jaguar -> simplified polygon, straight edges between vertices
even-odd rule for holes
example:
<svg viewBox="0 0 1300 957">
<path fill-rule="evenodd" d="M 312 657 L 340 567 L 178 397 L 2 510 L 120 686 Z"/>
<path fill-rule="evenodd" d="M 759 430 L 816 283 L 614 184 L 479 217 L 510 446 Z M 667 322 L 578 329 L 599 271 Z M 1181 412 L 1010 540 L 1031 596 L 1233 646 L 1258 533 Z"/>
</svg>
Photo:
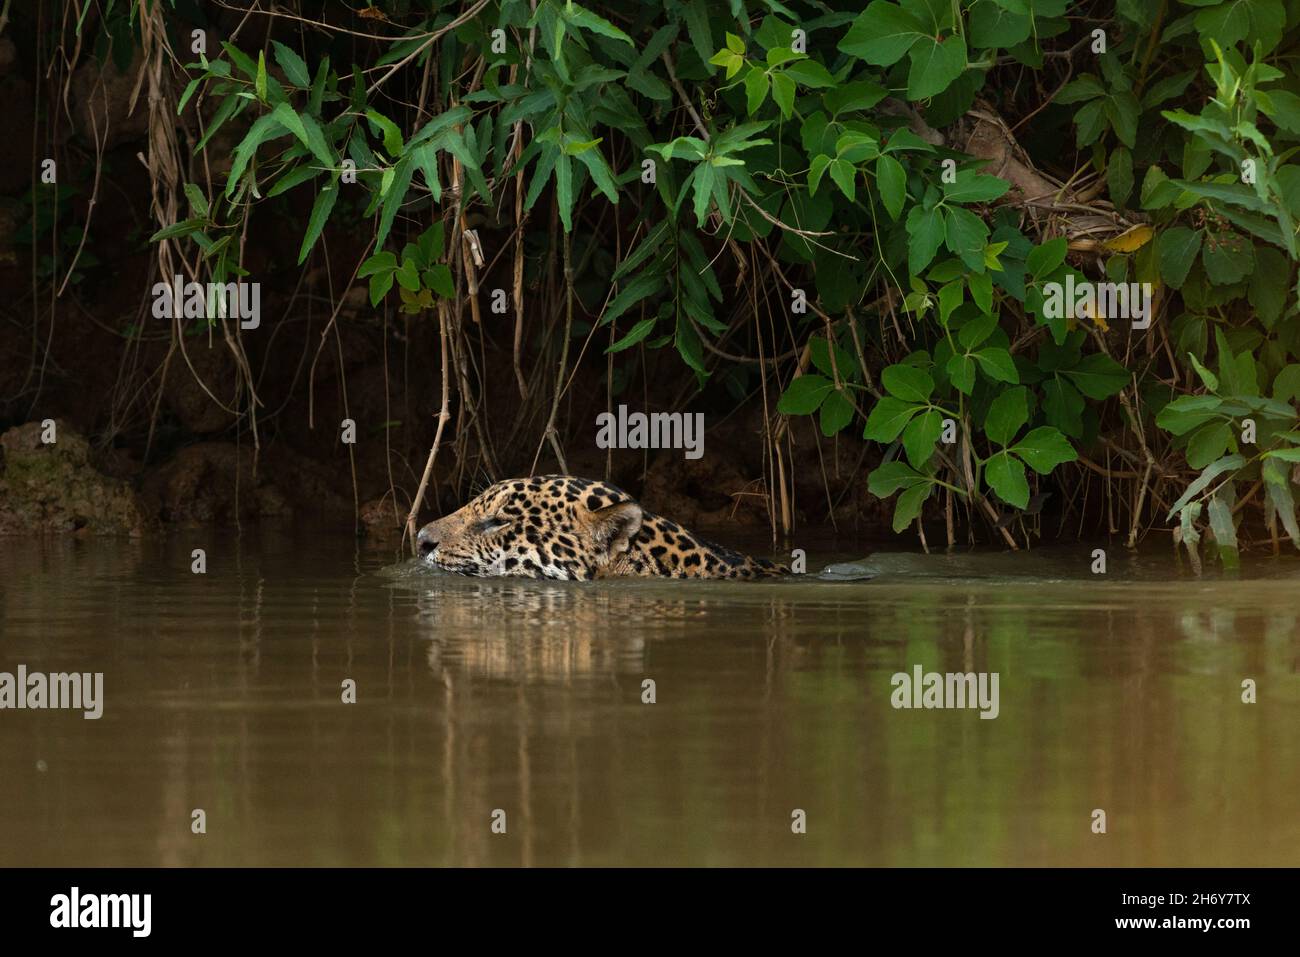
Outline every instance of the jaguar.
<svg viewBox="0 0 1300 957">
<path fill-rule="evenodd" d="M 498 481 L 454 513 L 425 525 L 416 536 L 421 559 L 439 569 L 462 575 L 484 577 L 525 577 L 564 580 L 590 580 L 628 576 L 686 579 L 762 579 L 790 574 L 789 567 L 763 558 L 755 558 L 701 538 L 670 519 L 651 513 L 625 492 L 609 483 L 566 475 L 547 475 Z"/>
</svg>

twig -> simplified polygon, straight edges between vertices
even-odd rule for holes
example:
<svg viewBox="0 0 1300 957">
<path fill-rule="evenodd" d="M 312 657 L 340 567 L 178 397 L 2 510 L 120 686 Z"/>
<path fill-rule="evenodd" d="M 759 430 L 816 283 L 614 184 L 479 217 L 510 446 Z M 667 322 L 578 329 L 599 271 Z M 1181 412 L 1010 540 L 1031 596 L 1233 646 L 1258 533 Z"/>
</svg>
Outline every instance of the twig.
<svg viewBox="0 0 1300 957">
<path fill-rule="evenodd" d="M 405 535 L 410 541 L 413 555 L 417 554 L 416 539 L 416 525 L 418 516 L 442 439 L 444 429 L 451 416 L 449 406 L 448 337 L 447 309 L 445 300 L 439 299 L 438 304 L 441 363 L 441 403 L 434 440 L 414 499 L 406 523 Z"/>
<path fill-rule="evenodd" d="M 450 22 L 444 27 L 429 34 L 423 43 L 409 54 L 391 66 L 381 77 L 368 87 L 366 91 L 368 95 L 389 79 L 392 75 L 409 62 L 421 54 L 440 37 L 454 30 L 477 15 L 487 4 L 489 0 L 480 0 L 475 5 Z"/>
</svg>

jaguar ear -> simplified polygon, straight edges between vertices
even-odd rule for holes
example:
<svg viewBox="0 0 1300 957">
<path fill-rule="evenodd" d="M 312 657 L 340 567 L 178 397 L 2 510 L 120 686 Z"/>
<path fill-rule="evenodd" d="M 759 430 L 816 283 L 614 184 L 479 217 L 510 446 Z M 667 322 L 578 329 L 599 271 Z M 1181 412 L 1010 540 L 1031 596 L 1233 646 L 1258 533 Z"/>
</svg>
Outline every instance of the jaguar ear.
<svg viewBox="0 0 1300 957">
<path fill-rule="evenodd" d="M 616 556 L 628 550 L 631 541 L 642 527 L 643 512 L 640 506 L 635 502 L 628 501 L 609 505 L 591 512 L 591 526 L 597 543 L 605 547 L 610 557 Z"/>
</svg>

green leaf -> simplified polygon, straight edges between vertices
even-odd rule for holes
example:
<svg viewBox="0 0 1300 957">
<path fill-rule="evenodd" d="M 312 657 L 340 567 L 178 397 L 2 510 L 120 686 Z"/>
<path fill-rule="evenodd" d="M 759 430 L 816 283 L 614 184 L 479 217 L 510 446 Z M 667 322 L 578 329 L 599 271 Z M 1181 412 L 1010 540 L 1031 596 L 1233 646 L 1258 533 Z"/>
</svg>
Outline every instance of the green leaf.
<svg viewBox="0 0 1300 957">
<path fill-rule="evenodd" d="M 888 91 L 881 85 L 870 80 L 863 79 L 837 85 L 828 90 L 822 97 L 827 110 L 834 116 L 849 111 L 866 111 L 888 96 Z"/>
<path fill-rule="evenodd" d="M 1001 197 L 1010 189 L 1011 183 L 999 177 L 977 173 L 971 170 L 961 170 L 956 174 L 954 182 L 942 184 L 945 201 L 963 203 L 988 202 Z"/>
<path fill-rule="evenodd" d="M 1197 357 L 1193 354 L 1189 353 L 1190 362 L 1205 386 L 1211 392 L 1218 392 L 1219 388 L 1219 380 L 1217 376 L 1203 365 Z"/>
<path fill-rule="evenodd" d="M 847 199 L 851 201 L 855 200 L 855 183 L 856 169 L 850 164 L 841 159 L 833 159 L 829 166 L 829 172 L 832 179 Z"/>
<path fill-rule="evenodd" d="M 823 435 L 830 437 L 838 433 L 851 422 L 855 410 L 852 403 L 843 390 L 832 390 L 827 396 L 820 409 L 820 424 Z"/>
<path fill-rule="evenodd" d="M 424 271 L 422 278 L 425 286 L 443 298 L 448 299 L 455 298 L 455 287 L 450 268 L 444 263 L 435 263 Z"/>
<path fill-rule="evenodd" d="M 890 395 L 907 402 L 918 403 L 927 403 L 934 390 L 934 383 L 932 377 L 922 369 L 907 364 L 895 364 L 885 368 L 881 374 L 881 383 Z"/>
<path fill-rule="evenodd" d="M 985 420 L 984 431 L 990 440 L 1002 446 L 1008 445 L 1019 430 L 1028 420 L 1027 390 L 1021 385 L 1001 392 L 991 403 Z"/>
<path fill-rule="evenodd" d="M 555 171 L 556 202 L 558 207 L 559 215 L 566 233 L 571 233 L 573 228 L 572 215 L 574 200 L 572 189 L 572 159 L 561 152 L 556 158 Z M 712 171 L 706 166 L 702 166 L 697 169 L 701 173 L 708 173 Z M 697 216 L 699 212 L 697 200 Z"/>
<path fill-rule="evenodd" d="M 1148 210 L 1157 210 L 1163 208 L 1176 200 L 1180 195 L 1182 191 L 1175 181 L 1169 179 L 1157 165 L 1149 167 L 1144 177 L 1140 193 L 1140 202 L 1143 209 Z"/>
<path fill-rule="evenodd" d="M 638 321 L 629 332 L 607 348 L 606 353 L 616 353 L 627 349 L 645 339 L 655 327 L 658 318 L 652 316 Z"/>
<path fill-rule="evenodd" d="M 942 210 L 938 207 L 926 211 L 921 205 L 915 205 L 909 212 L 906 222 L 906 226 L 909 237 L 908 250 L 908 269 L 912 275 L 919 275 L 933 259 L 940 245 L 944 242 L 946 231 Z"/>
<path fill-rule="evenodd" d="M 993 456 L 986 465 L 984 476 L 990 488 L 1006 503 L 1022 510 L 1028 505 L 1029 491 L 1024 465 L 1006 450 Z"/>
<path fill-rule="evenodd" d="M 421 259 L 421 265 L 428 266 L 438 261 L 444 253 L 444 228 L 442 222 L 437 220 L 417 238 L 417 246 Z"/>
<path fill-rule="evenodd" d="M 767 76 L 763 71 L 756 68 L 751 68 L 744 78 L 743 84 L 746 95 L 747 109 L 748 114 L 752 116 L 759 109 L 766 98 L 769 86 L 769 81 Z"/>
<path fill-rule="evenodd" d="M 1134 185 L 1134 178 L 1132 154 L 1128 147 L 1120 146 L 1112 151 L 1107 167 L 1107 184 L 1112 203 L 1119 208 L 1126 207 Z"/>
<path fill-rule="evenodd" d="M 1058 104 L 1067 105 L 1094 99 L 1106 95 L 1106 89 L 1095 75 L 1085 73 L 1065 85 L 1055 96 L 1054 102 Z"/>
<path fill-rule="evenodd" d="M 1008 9 L 994 0 L 979 0 L 970 7 L 970 38 L 972 46 L 979 49 L 1008 49 L 1028 39 L 1031 34 L 1031 16 Z"/>
<path fill-rule="evenodd" d="M 288 130 L 273 116 L 268 113 L 255 121 L 244 138 L 235 149 L 225 192 L 227 196 L 232 195 L 239 180 L 256 150 L 264 141 L 288 134 Z"/>
<path fill-rule="evenodd" d="M 207 77 L 203 76 L 196 76 L 188 82 L 177 104 L 177 116 L 181 115 L 186 105 L 193 94 Z"/>
<path fill-rule="evenodd" d="M 712 65 L 723 66 L 725 70 L 725 79 L 730 80 L 744 66 L 745 60 L 743 56 L 724 49 L 719 51 L 706 61 Z"/>
<path fill-rule="evenodd" d="M 838 50 L 877 66 L 889 66 L 903 57 L 917 40 L 927 36 L 926 29 L 922 22 L 899 5 L 881 0 L 873 0 L 856 20 L 838 45 Z"/>
<path fill-rule="evenodd" d="M 1275 400 L 1285 402 L 1292 402 L 1300 397 L 1300 364 L 1292 363 L 1280 370 L 1274 380 L 1272 388 L 1272 395 Z"/>
<path fill-rule="evenodd" d="M 809 340 L 810 357 L 814 366 L 823 374 L 830 378 L 837 371 L 841 380 L 854 377 L 856 373 L 856 362 L 846 350 L 837 344 L 834 349 L 834 364 L 828 340 L 817 335 Z"/>
<path fill-rule="evenodd" d="M 330 74 L 329 65 L 329 57 L 327 56 L 321 60 L 314 80 L 311 87 L 308 106 L 311 113 L 316 116 L 320 115 L 326 82 Z"/>
<path fill-rule="evenodd" d="M 1236 233 L 1223 232 L 1207 238 L 1202 254 L 1202 260 L 1208 277 L 1214 285 L 1230 285 L 1242 280 L 1253 271 L 1255 264 L 1253 243 Z"/>
<path fill-rule="evenodd" d="M 870 492 L 880 498 L 886 498 L 897 490 L 910 488 L 923 484 L 929 484 L 927 477 L 901 461 L 896 460 L 882 464 L 868 476 L 868 487 Z"/>
<path fill-rule="evenodd" d="M 899 533 L 907 527 L 919 516 L 923 503 L 929 498 L 935 486 L 929 482 L 915 485 L 903 491 L 898 497 L 892 522 L 892 527 L 895 533 Z"/>
<path fill-rule="evenodd" d="M 1143 95 L 1141 105 L 1144 110 L 1153 108 L 1169 100 L 1182 95 L 1196 74 L 1191 70 L 1165 77 L 1152 84 Z"/>
<path fill-rule="evenodd" d="M 1185 281 L 1189 271 L 1200 250 L 1202 241 L 1202 231 L 1179 226 L 1161 232 L 1157 241 L 1161 278 L 1171 288 L 1180 289 Z"/>
<path fill-rule="evenodd" d="M 938 409 L 931 408 L 911 420 L 904 429 L 902 435 L 902 442 L 908 461 L 917 468 L 923 468 L 929 460 L 942 431 L 943 415 Z"/>
<path fill-rule="evenodd" d="M 385 151 L 390 159 L 396 159 L 402 155 L 404 148 L 402 137 L 399 129 L 395 123 L 374 109 L 367 109 L 365 114 L 380 130 Z"/>
<path fill-rule="evenodd" d="M 946 364 L 945 369 L 952 384 L 961 392 L 966 395 L 972 394 L 976 378 L 977 363 L 970 355 L 958 354 L 951 357 Z"/>
<path fill-rule="evenodd" d="M 631 307 L 654 293 L 664 290 L 665 277 L 652 269 L 642 273 L 625 283 L 609 303 L 599 322 L 600 326 L 615 320 L 624 314 Z"/>
<path fill-rule="evenodd" d="M 1270 246 L 1256 248 L 1256 265 L 1251 276 L 1248 295 L 1249 301 L 1264 326 L 1271 330 L 1282 315 L 1291 284 L 1291 262 L 1278 250 Z"/>
<path fill-rule="evenodd" d="M 864 429 L 863 438 L 883 443 L 893 442 L 901 433 L 907 424 L 923 407 L 897 399 L 891 396 L 884 396 L 876 404 L 869 415 Z"/>
<path fill-rule="evenodd" d="M 1057 465 L 1077 460 L 1077 454 L 1066 437 L 1057 429 L 1049 426 L 1043 426 L 1031 430 L 1017 443 L 1009 448 L 1039 474 L 1048 475 Z"/>
<path fill-rule="evenodd" d="M 265 102 L 267 98 L 267 78 L 264 51 L 259 51 L 254 84 L 256 95 L 259 101 Z"/>
<path fill-rule="evenodd" d="M 959 280 L 954 280 L 941 287 L 938 295 L 940 322 L 946 329 L 951 315 L 962 303 L 964 299 L 964 284 Z"/>
<path fill-rule="evenodd" d="M 808 187 L 810 195 L 815 195 L 818 189 L 821 180 L 833 159 L 825 154 L 817 154 L 810 163 L 808 181 Z"/>
<path fill-rule="evenodd" d="M 831 380 L 817 374 L 804 374 L 793 380 L 779 400 L 777 408 L 780 413 L 787 415 L 801 415 L 810 414 L 818 409 L 829 393 L 834 390 L 834 384 Z"/>
<path fill-rule="evenodd" d="M 1195 18 L 1196 31 L 1203 37 L 1212 37 L 1225 49 L 1243 40 L 1260 41 L 1265 53 L 1272 49 L 1280 40 L 1287 21 L 1287 13 L 1282 3 L 1277 0 L 1230 0 L 1200 11 Z"/>
<path fill-rule="evenodd" d="M 201 189 L 196 185 L 192 183 L 186 183 L 184 186 L 184 191 L 194 211 L 198 217 L 205 218 L 209 216 L 209 205 L 205 195 Z"/>
<path fill-rule="evenodd" d="M 392 183 L 385 196 L 375 241 L 376 246 L 381 246 L 388 235 L 398 210 L 404 202 L 413 172 L 413 162 L 411 156 L 402 158 L 393 169 L 394 175 Z"/>
<path fill-rule="evenodd" d="M 616 182 L 603 154 L 595 148 L 578 153 L 578 159 L 588 170 L 596 186 L 611 204 L 618 204 L 619 196 Z"/>
<path fill-rule="evenodd" d="M 774 73 L 771 77 L 771 91 L 773 100 L 783 116 L 788 119 L 792 114 L 796 90 L 795 81 L 783 73 Z"/>
<path fill-rule="evenodd" d="M 988 239 L 988 228 L 984 221 L 973 212 L 961 206 L 947 207 L 946 214 L 945 241 L 948 248 L 959 256 L 969 269 L 984 268 L 984 249 Z"/>
<path fill-rule="evenodd" d="M 1240 183 L 1195 182 L 1183 180 L 1173 181 L 1176 187 L 1191 193 L 1195 196 L 1237 205 L 1258 212 L 1271 212 L 1269 204 L 1258 196 L 1252 188 Z"/>
<path fill-rule="evenodd" d="M 1078 438 L 1082 438 L 1083 428 L 1082 414 L 1086 406 L 1083 397 L 1070 383 L 1059 376 L 1053 376 L 1043 384 L 1043 409 L 1047 422 L 1068 435 Z"/>
<path fill-rule="evenodd" d="M 292 49 L 277 41 L 271 41 L 275 51 L 275 60 L 284 72 L 287 79 L 296 86 L 306 88 L 311 85 L 310 74 L 306 65 L 300 56 Z"/>
<path fill-rule="evenodd" d="M 1104 111 L 1119 140 L 1126 146 L 1132 148 L 1136 143 L 1137 128 L 1141 109 L 1136 98 L 1131 91 L 1116 92 L 1103 101 Z"/>
<path fill-rule="evenodd" d="M 369 257 L 360 267 L 358 271 L 358 277 L 360 278 L 393 271 L 398 267 L 396 257 L 391 251 L 380 251 Z"/>
<path fill-rule="evenodd" d="M 972 298 L 984 314 L 991 314 L 993 306 L 993 286 L 991 276 L 987 272 L 983 273 L 973 273 L 967 278 Z"/>
<path fill-rule="evenodd" d="M 1207 466 L 1198 478 L 1193 481 L 1171 508 L 1167 518 L 1171 519 L 1189 502 L 1207 488 L 1212 481 L 1224 472 L 1244 467 L 1246 463 L 1245 459 L 1239 454 L 1232 454 L 1223 457 Z"/>
<path fill-rule="evenodd" d="M 1189 466 L 1196 469 L 1201 469 L 1227 452 L 1232 443 L 1232 429 L 1230 423 L 1223 421 L 1211 421 L 1200 427 L 1192 436 L 1187 447 L 1186 458 Z"/>
<path fill-rule="evenodd" d="M 301 265 L 319 237 L 330 215 L 338 197 L 338 187 L 336 183 L 330 183 L 321 189 L 313 204 L 308 223 L 300 248 L 297 262 Z"/>
<path fill-rule="evenodd" d="M 634 45 L 630 37 L 620 29 L 596 14 L 567 0 L 561 14 L 566 21 L 587 31 L 632 45 Z"/>
<path fill-rule="evenodd" d="M 1237 563 L 1238 546 L 1234 521 L 1231 509 L 1220 494 L 1216 494 L 1209 502 L 1208 517 L 1222 559 L 1227 566 L 1231 567 Z"/>
<path fill-rule="evenodd" d="M 803 87 L 811 89 L 835 88 L 835 79 L 822 64 L 812 60 L 801 60 L 786 67 L 784 73 Z"/>
<path fill-rule="evenodd" d="M 1064 237 L 1058 237 L 1032 249 L 1025 258 L 1026 267 L 1035 280 L 1040 280 L 1052 274 L 1064 263 L 1069 241 Z"/>
<path fill-rule="evenodd" d="M 1266 510 L 1270 509 L 1277 514 L 1294 545 L 1300 550 L 1300 526 L 1297 522 L 1295 502 L 1288 477 L 1283 469 L 1270 467 L 1270 463 L 1266 461 L 1262 473 L 1266 483 L 1265 490 L 1265 500 Z"/>
<path fill-rule="evenodd" d="M 1105 130 L 1106 124 L 1105 108 L 1108 102 L 1103 98 L 1088 101 L 1075 113 L 1076 137 L 1076 146 L 1081 149 L 1096 142 Z"/>
<path fill-rule="evenodd" d="M 886 211 L 892 220 L 897 220 L 900 214 L 906 199 L 906 172 L 902 164 L 892 157 L 882 154 L 876 161 L 876 172 L 877 188 Z"/>
<path fill-rule="evenodd" d="M 321 171 L 308 166 L 301 166 L 288 172 L 277 181 L 265 195 L 269 198 L 279 195 L 305 182 L 315 179 L 321 175 Z"/>
<path fill-rule="evenodd" d="M 420 278 L 418 269 L 413 259 L 405 258 L 394 274 L 396 281 L 404 288 L 412 292 L 418 292 L 420 288 Z"/>
<path fill-rule="evenodd" d="M 914 101 L 928 98 L 941 93 L 966 70 L 967 62 L 967 53 L 964 41 L 960 35 L 952 34 L 939 42 L 927 34 L 912 45 L 908 53 L 910 65 L 908 77 L 907 98 Z"/>
<path fill-rule="evenodd" d="M 322 151 L 326 150 L 323 138 L 320 134 L 313 118 L 300 116 L 287 102 L 278 104 L 270 114 L 283 126 L 295 135 L 297 139 L 314 152 L 318 149 Z M 318 156 L 326 167 L 332 166 L 332 158 L 327 151 Z M 305 121 L 309 121 L 319 134 L 315 137 L 310 136 Z"/>
<path fill-rule="evenodd" d="M 1020 380 L 1013 360 L 1007 349 L 989 346 L 978 350 L 973 355 L 986 375 L 993 379 L 1003 382 L 1014 384 L 1018 384 Z"/>
<path fill-rule="evenodd" d="M 898 128 L 891 133 L 884 148 L 884 152 L 916 151 L 925 152 L 932 152 L 936 148 L 906 128 Z"/>
<path fill-rule="evenodd" d="M 149 242 L 156 242 L 166 239 L 189 235 L 202 229 L 207 223 L 206 218 L 191 218 L 170 225 L 156 232 L 150 236 Z"/>
<path fill-rule="evenodd" d="M 1300 134 L 1300 96 L 1284 90 L 1274 89 L 1266 92 L 1256 90 L 1256 98 L 1261 111 L 1268 115 L 1278 127 L 1294 134 Z"/>
<path fill-rule="evenodd" d="M 1129 381 L 1130 373 L 1121 365 L 1103 353 L 1093 353 L 1084 357 L 1071 369 L 1061 370 L 1063 374 L 1069 377 L 1080 392 L 1092 399 L 1101 400 L 1119 393 Z"/>
<path fill-rule="evenodd" d="M 372 307 L 377 305 L 389 291 L 393 285 L 395 272 L 390 270 L 376 273 L 370 277 L 370 299 Z"/>
<path fill-rule="evenodd" d="M 699 336 L 687 315 L 684 311 L 678 318 L 673 340 L 676 350 L 686 364 L 695 371 L 698 381 L 702 384 L 707 378 L 709 373 L 705 365 Z"/>
<path fill-rule="evenodd" d="M 255 80 L 257 75 L 257 67 L 247 55 L 227 41 L 223 41 L 222 46 L 232 61 L 248 79 Z"/>
<path fill-rule="evenodd" d="M 879 157 L 879 139 L 866 133 L 850 132 L 839 136 L 836 142 L 836 155 L 847 162 L 854 164 Z"/>
<path fill-rule="evenodd" d="M 1220 417 L 1220 408 L 1224 403 L 1216 396 L 1181 396 L 1166 404 L 1157 415 L 1156 422 L 1158 427 L 1175 435 L 1182 435 L 1207 422 Z"/>
<path fill-rule="evenodd" d="M 911 63 L 911 67 L 907 72 L 907 100 L 923 100 L 940 94 L 966 71 L 966 42 L 957 34 L 953 34 L 937 41 L 933 36 L 924 36 L 907 51 L 907 58 Z"/>
</svg>

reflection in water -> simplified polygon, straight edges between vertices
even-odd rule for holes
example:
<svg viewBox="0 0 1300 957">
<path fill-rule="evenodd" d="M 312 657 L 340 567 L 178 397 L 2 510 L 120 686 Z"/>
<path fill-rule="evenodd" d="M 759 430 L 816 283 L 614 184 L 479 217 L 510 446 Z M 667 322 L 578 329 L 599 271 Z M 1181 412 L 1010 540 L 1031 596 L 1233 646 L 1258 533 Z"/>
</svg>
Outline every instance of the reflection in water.
<svg viewBox="0 0 1300 957">
<path fill-rule="evenodd" d="M 66 712 L 0 711 L 0 864 L 1290 864 L 1300 863 L 1300 749 L 1296 561 L 1258 563 L 1250 580 L 1187 580 L 1160 555 L 1113 562 L 1105 581 L 1087 574 L 1086 549 L 1015 556 L 880 557 L 875 581 L 561 583 L 444 578 L 343 541 L 264 532 L 237 541 L 178 538 L 156 543 L 5 540 L 0 548 L 0 669 L 104 671 L 106 706 L 99 722 Z M 926 671 L 999 673 L 1002 711 L 990 722 L 971 712 L 891 709 L 890 675 L 921 665 Z M 191 548 L 207 548 L 208 574 L 190 574 Z M 1092 809 L 1107 810 L 1108 834 L 1091 834 Z M 793 809 L 807 811 L 808 833 L 791 834 Z M 207 834 L 190 833 L 193 809 L 206 811 Z M 1257 683 L 1258 704 L 1241 703 L 1243 680 Z M 344 680 L 356 681 L 357 704 L 341 703 Z M 496 809 L 506 812 L 507 834 L 489 829 Z"/>
</svg>

